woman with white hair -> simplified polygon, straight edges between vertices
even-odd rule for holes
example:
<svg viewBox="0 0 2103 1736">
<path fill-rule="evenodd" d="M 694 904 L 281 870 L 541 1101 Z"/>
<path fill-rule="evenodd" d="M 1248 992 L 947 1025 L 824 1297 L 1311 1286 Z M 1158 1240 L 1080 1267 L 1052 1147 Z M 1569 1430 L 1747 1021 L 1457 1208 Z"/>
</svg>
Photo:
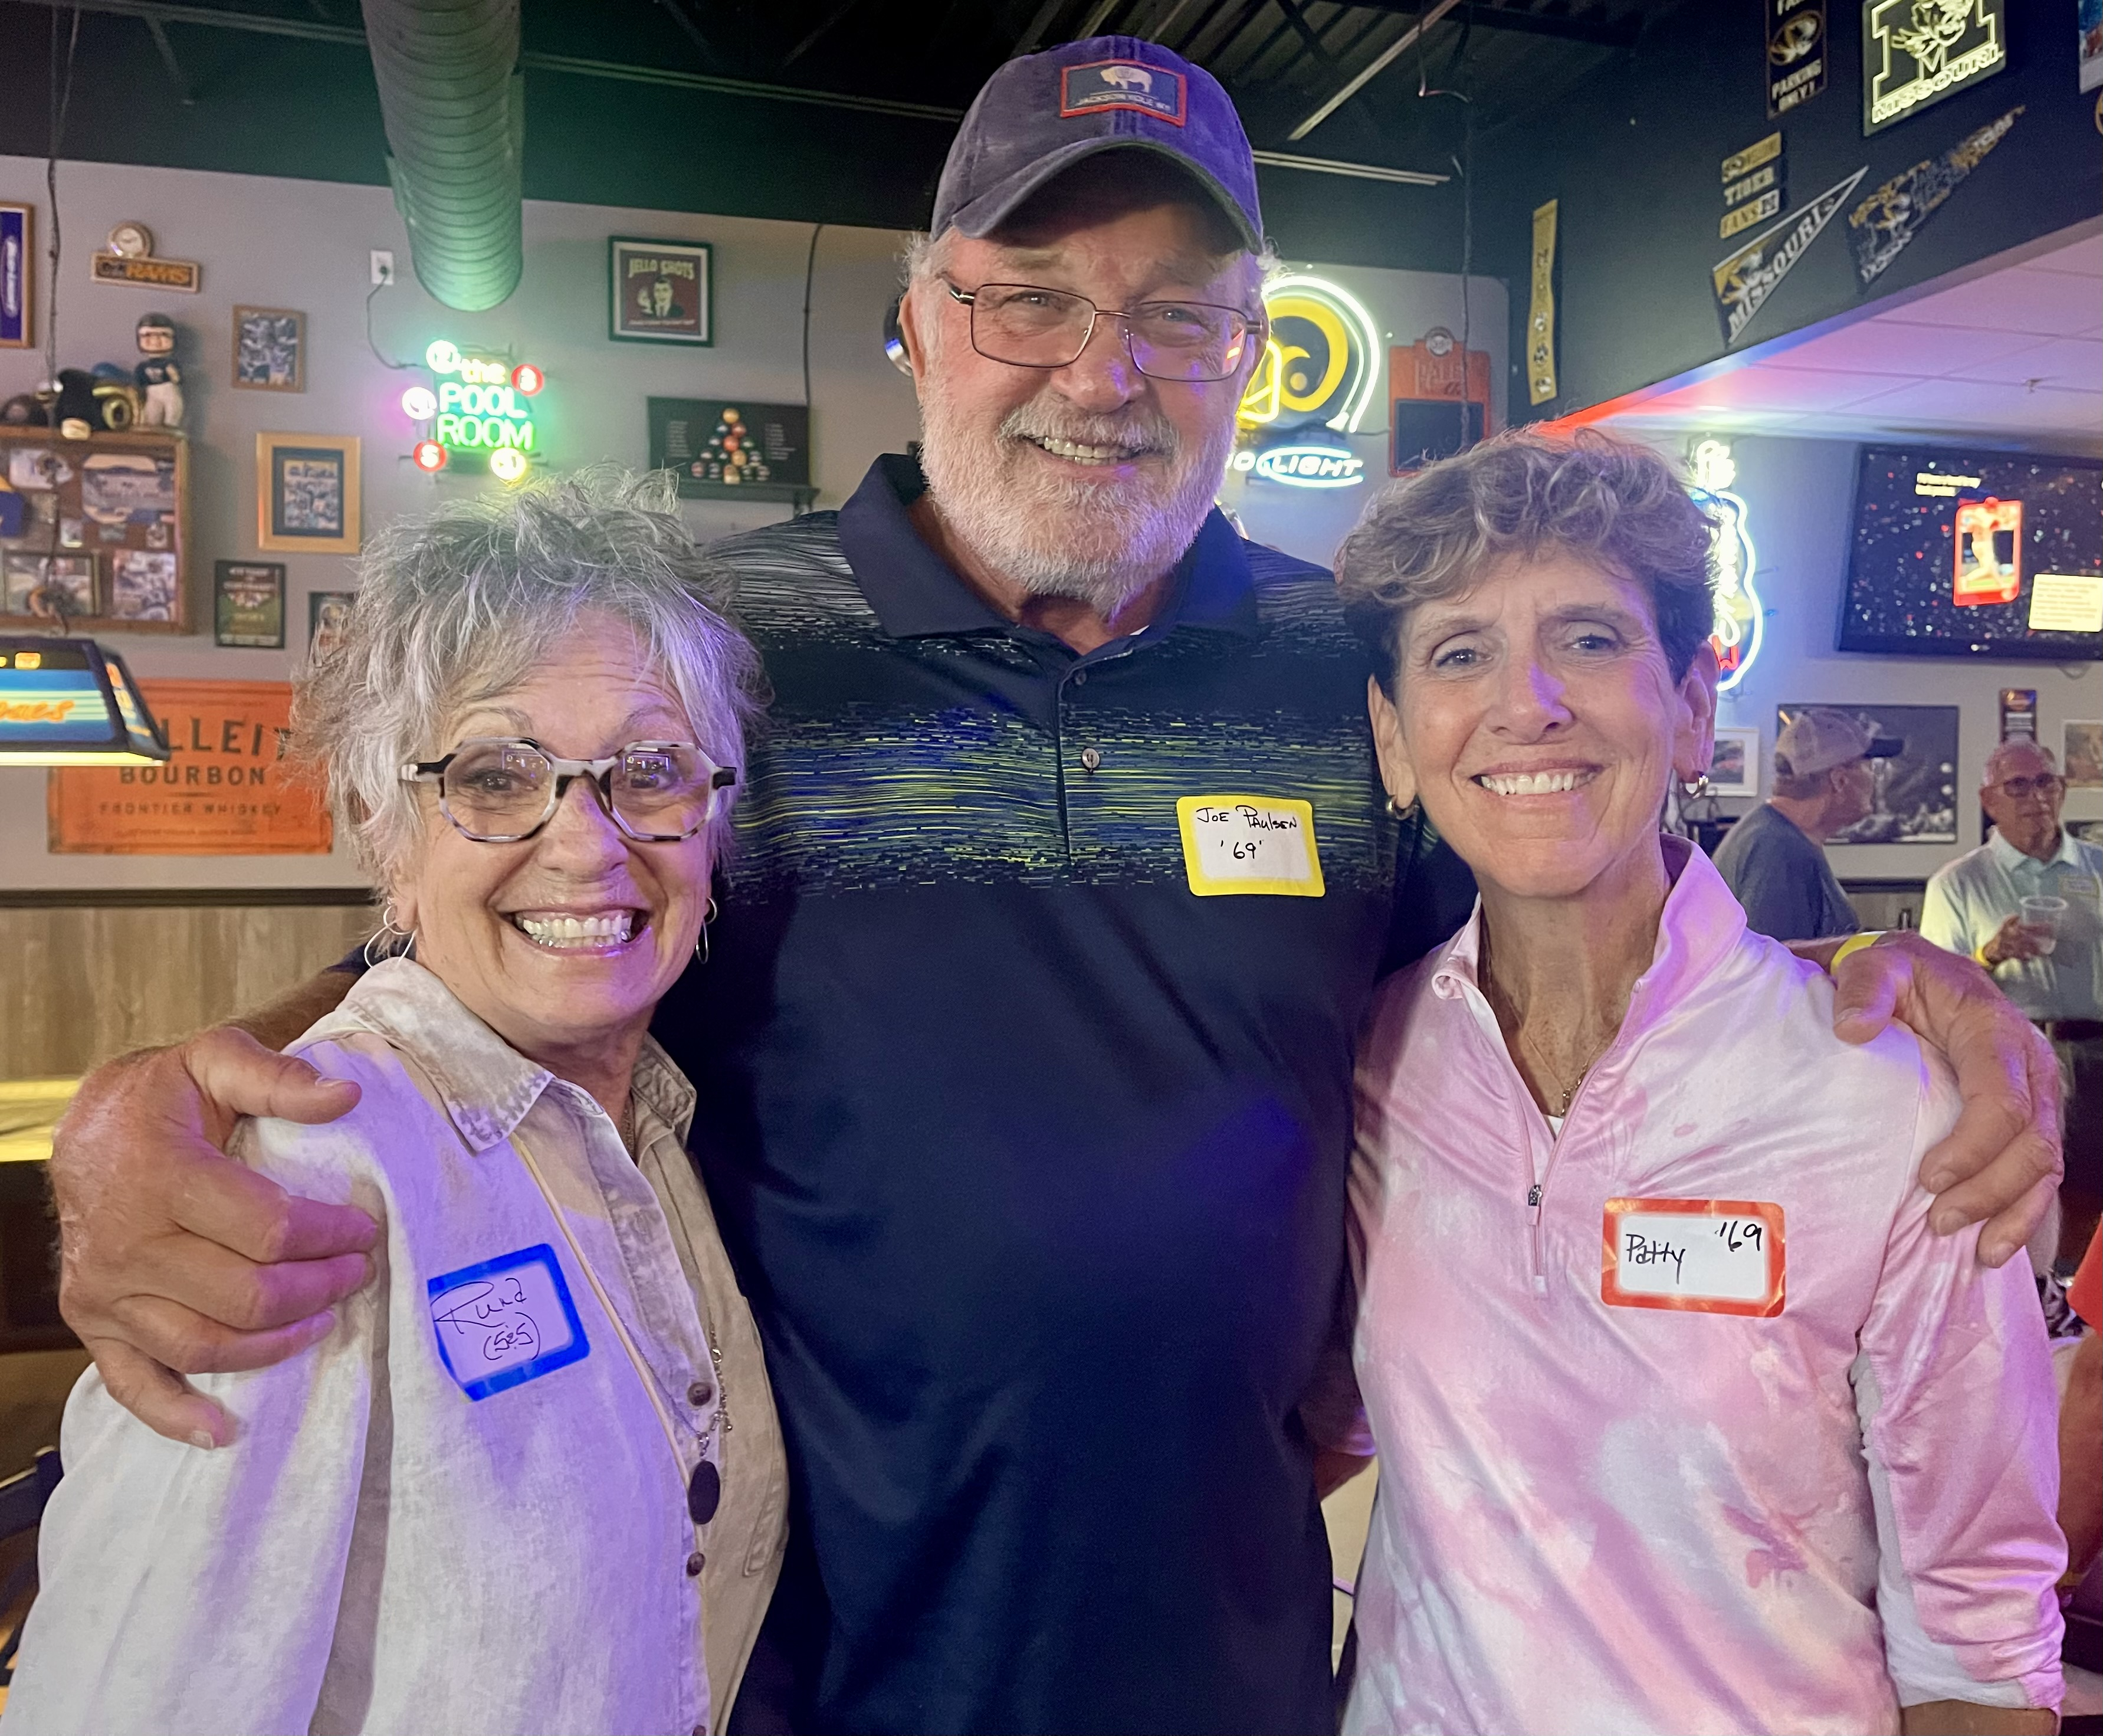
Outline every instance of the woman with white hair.
<svg viewBox="0 0 2103 1736">
<path fill-rule="evenodd" d="M 235 1443 L 212 1452 L 164 1440 L 116 1405 L 91 1370 L 70 1399 L 62 1435 L 66 1473 L 43 1522 L 41 1578 L 6 1720 L 9 1731 L 703 1732 L 720 1728 L 771 1588 L 784 1523 L 780 1441 L 753 1327 L 682 1145 L 693 1093 L 646 1031 L 656 1002 L 706 941 L 712 864 L 724 842 L 756 664 L 746 642 L 707 604 L 698 551 L 654 486 L 590 477 L 460 505 L 377 540 L 342 641 L 301 688 L 295 730 L 381 890 L 401 954 L 380 961 L 291 1051 L 361 1091 L 355 1110 L 325 1126 L 251 1121 L 233 1149 L 294 1192 L 362 1208 L 382 1224 L 375 1276 L 314 1349 L 273 1368 L 198 1379 L 238 1423 Z"/>
</svg>

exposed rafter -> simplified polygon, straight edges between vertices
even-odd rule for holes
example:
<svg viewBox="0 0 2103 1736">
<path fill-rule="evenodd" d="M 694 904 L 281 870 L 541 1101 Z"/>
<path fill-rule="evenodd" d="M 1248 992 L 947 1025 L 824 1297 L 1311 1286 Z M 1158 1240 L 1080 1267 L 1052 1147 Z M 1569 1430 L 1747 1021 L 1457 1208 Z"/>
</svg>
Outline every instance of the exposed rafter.
<svg viewBox="0 0 2103 1736">
<path fill-rule="evenodd" d="M 1287 135 L 1287 143 L 1296 143 L 1303 140 L 1419 41 L 1424 33 L 1461 4 L 1462 0 L 1435 0 L 1412 25 L 1374 56 Z"/>
<path fill-rule="evenodd" d="M 707 92 L 718 95 L 901 117 L 954 125 L 963 118 L 962 108 L 808 89 L 674 69 L 655 67 L 527 50 L 519 54 L 518 64 L 526 70 Z M 176 0 L 19 0 L 17 3 L 133 18 L 162 24 L 177 23 L 314 41 L 365 49 L 365 33 L 357 28 L 300 19 L 178 3 Z M 1266 166 L 1406 185 L 1434 186 L 1450 180 L 1449 175 L 1349 161 L 1258 150 L 1255 160 Z"/>
<path fill-rule="evenodd" d="M 1531 10 L 1516 0 L 1496 4 L 1496 0 L 1477 0 L 1469 19 L 1474 28 L 1545 36 L 1609 47 L 1623 47 L 1634 44 L 1643 26 L 1640 15 L 1613 19 L 1581 16 L 1572 12 Z M 1398 0 L 1339 0 L 1352 8 L 1413 16 L 1422 8 Z"/>
<path fill-rule="evenodd" d="M 163 24 L 159 19 L 149 16 L 144 21 L 158 51 L 176 90 L 180 104 L 186 107 L 194 106 L 195 98 L 191 87 L 177 58 Z"/>
</svg>

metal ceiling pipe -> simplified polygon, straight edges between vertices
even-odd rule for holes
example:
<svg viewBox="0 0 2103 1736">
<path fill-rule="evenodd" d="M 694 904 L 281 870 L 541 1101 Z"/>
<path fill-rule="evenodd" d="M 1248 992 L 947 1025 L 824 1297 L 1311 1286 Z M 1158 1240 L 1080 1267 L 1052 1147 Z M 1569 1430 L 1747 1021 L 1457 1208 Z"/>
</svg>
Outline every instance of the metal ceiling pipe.
<svg viewBox="0 0 2103 1736">
<path fill-rule="evenodd" d="M 418 281 L 441 304 L 465 312 L 497 306 L 516 288 L 522 271 L 522 195 L 523 87 L 517 70 L 521 42 L 518 0 L 361 0 L 389 151 L 388 166 L 396 202 L 407 229 L 412 266 Z"/>
</svg>

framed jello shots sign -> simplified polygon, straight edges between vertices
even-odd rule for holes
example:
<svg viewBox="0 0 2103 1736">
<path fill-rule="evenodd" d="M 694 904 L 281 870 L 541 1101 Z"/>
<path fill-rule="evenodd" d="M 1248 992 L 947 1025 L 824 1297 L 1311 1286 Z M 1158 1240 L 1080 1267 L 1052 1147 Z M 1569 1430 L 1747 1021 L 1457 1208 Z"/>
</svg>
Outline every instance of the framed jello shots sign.
<svg viewBox="0 0 2103 1736">
<path fill-rule="evenodd" d="M 712 251 L 707 244 L 615 237 L 609 239 L 609 335 L 612 340 L 709 345 L 713 342 L 711 277 Z"/>
</svg>

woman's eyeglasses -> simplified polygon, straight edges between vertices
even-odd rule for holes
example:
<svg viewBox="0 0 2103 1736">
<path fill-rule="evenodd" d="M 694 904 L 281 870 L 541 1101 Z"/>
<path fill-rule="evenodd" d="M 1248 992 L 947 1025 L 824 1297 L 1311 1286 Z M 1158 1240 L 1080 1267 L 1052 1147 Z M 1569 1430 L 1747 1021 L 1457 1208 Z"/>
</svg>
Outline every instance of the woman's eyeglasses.
<svg viewBox="0 0 2103 1736">
<path fill-rule="evenodd" d="M 442 812 L 459 832 L 475 841 L 517 842 L 536 836 L 552 817 L 571 781 L 585 778 L 603 810 L 624 834 L 635 842 L 678 841 L 696 836 L 714 815 L 724 792 L 737 780 L 735 768 L 718 766 L 692 744 L 645 741 L 632 743 L 602 760 L 573 760 L 554 756 L 531 739 L 469 739 L 441 759 L 403 765 L 398 772 L 403 781 L 436 783 Z"/>
<path fill-rule="evenodd" d="M 1168 383 L 1195 383 L 1226 380 L 1238 369 L 1258 321 L 1234 308 L 1197 302 L 1155 300 L 1125 310 L 1100 308 L 1087 299 L 1069 292 L 1029 285 L 990 283 L 969 292 L 945 281 L 949 294 L 969 310 L 972 348 L 985 358 L 1018 366 L 1055 370 L 1072 365 L 1083 353 L 1100 319 L 1118 321 L 1127 355 L 1141 375 Z"/>
</svg>

